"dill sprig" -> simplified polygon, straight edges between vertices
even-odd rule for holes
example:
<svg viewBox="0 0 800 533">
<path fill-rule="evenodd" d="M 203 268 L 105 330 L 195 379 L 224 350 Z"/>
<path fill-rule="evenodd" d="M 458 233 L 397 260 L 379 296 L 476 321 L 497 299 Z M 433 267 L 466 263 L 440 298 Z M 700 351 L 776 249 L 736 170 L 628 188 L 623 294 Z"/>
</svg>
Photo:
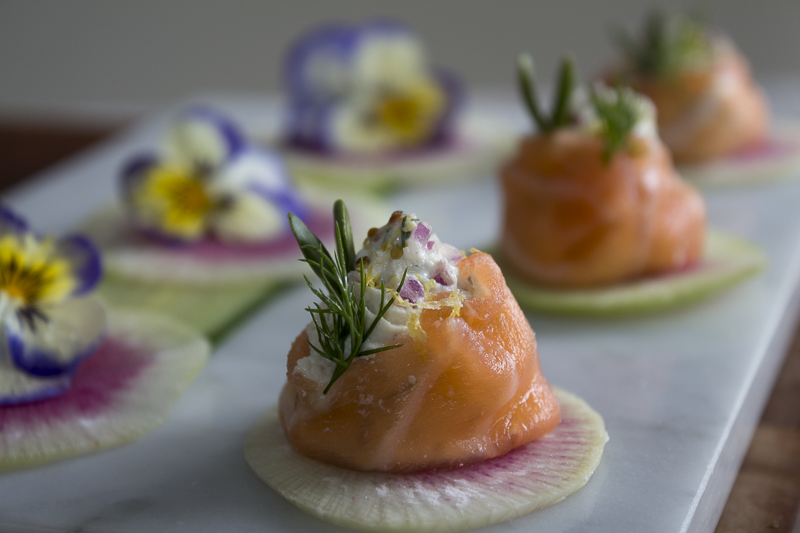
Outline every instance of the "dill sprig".
<svg viewBox="0 0 800 533">
<path fill-rule="evenodd" d="M 640 113 L 634 96 L 628 89 L 618 87 L 603 89 L 609 93 L 600 96 L 595 88 L 591 89 L 590 97 L 599 121 L 600 135 L 604 141 L 603 162 L 608 165 L 616 151 L 627 148 L 629 136 L 640 118 Z"/>
<path fill-rule="evenodd" d="M 576 71 L 574 59 L 570 56 L 565 57 L 562 62 L 557 89 L 551 115 L 547 117 L 539 104 L 535 80 L 535 72 L 533 58 L 528 54 L 519 54 L 517 61 L 518 86 L 529 113 L 542 133 L 547 133 L 570 124 L 573 118 L 572 97 L 577 81 Z"/>
<path fill-rule="evenodd" d="M 712 46 L 702 17 L 697 14 L 667 16 L 663 12 L 655 11 L 648 16 L 641 38 L 637 39 L 623 28 L 617 28 L 612 32 L 612 36 L 631 64 L 638 71 L 645 74 L 663 77 L 672 75 L 688 66 L 708 61 L 712 54 Z"/>
<path fill-rule="evenodd" d="M 317 289 L 305 275 L 306 284 L 319 300 L 306 309 L 311 315 L 319 341 L 319 347 L 309 341 L 309 346 L 321 356 L 335 363 L 336 367 L 324 393 L 343 375 L 355 358 L 390 350 L 403 345 L 399 344 L 362 351 L 363 344 L 392 305 L 394 300 L 385 301 L 386 293 L 383 281 L 380 286 L 381 296 L 379 311 L 371 323 L 367 324 L 365 294 L 367 286 L 365 268 L 356 269 L 356 256 L 349 213 L 343 201 L 338 199 L 334 204 L 335 243 L 334 256 L 330 254 L 322 243 L 294 213 L 288 213 L 289 224 L 304 256 L 301 260 L 309 265 L 322 282 L 326 292 Z M 360 273 L 360 287 L 358 295 L 348 279 L 348 274 L 357 269 Z M 402 288 L 406 275 L 405 271 L 396 292 Z"/>
</svg>

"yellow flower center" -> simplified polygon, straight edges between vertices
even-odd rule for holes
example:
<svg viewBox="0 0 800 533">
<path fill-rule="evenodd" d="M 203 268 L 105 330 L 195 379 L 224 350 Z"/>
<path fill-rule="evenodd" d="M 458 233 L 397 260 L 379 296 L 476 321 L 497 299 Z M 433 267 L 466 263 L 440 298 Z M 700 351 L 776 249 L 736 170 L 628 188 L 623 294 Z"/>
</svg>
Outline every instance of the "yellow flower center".
<svg viewBox="0 0 800 533">
<path fill-rule="evenodd" d="M 159 166 L 150 172 L 143 186 L 134 197 L 134 202 L 139 213 L 165 231 L 183 237 L 193 238 L 201 236 L 205 230 L 207 216 L 214 206 L 201 181 L 196 178 L 191 171 L 181 168 L 165 166 Z"/>
<path fill-rule="evenodd" d="M 9 234 L 0 238 L 0 290 L 4 291 L 9 297 L 26 305 L 60 301 L 73 291 L 75 283 L 69 264 L 65 260 L 54 257 L 54 247 L 51 240 L 38 241 L 33 236 L 27 235 L 21 238 Z"/>
<path fill-rule="evenodd" d="M 445 96 L 439 87 L 427 80 L 423 80 L 412 85 L 404 91 L 392 92 L 383 97 L 379 102 L 377 110 L 378 121 L 401 140 L 408 143 L 416 143 L 424 140 L 432 134 L 434 126 L 444 110 Z"/>
</svg>

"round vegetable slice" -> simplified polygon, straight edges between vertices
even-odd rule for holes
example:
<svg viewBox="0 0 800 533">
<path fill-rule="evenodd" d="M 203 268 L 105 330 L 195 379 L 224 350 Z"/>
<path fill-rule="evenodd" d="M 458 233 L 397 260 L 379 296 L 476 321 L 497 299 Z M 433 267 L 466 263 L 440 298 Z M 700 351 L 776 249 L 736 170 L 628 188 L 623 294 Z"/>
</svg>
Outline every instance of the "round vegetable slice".
<svg viewBox="0 0 800 533">
<path fill-rule="evenodd" d="M 155 244 L 132 233 L 120 208 L 109 208 L 98 213 L 84 225 L 84 229 L 104 251 L 105 275 L 98 293 L 113 307 L 148 309 L 171 316 L 207 335 L 214 341 L 218 340 L 281 289 L 312 272 L 299 262 L 302 255 L 290 230 L 280 241 L 251 247 L 231 246 L 210 242 L 185 247 Z M 363 234 L 377 221 L 385 220 L 386 212 L 381 203 L 361 198 L 350 213 L 355 232 Z M 322 236 L 328 236 L 326 244 L 332 244 L 332 216 L 328 214 L 326 201 L 326 213 L 315 217 L 311 225 Z"/>
<path fill-rule="evenodd" d="M 30 466 L 118 446 L 134 441 L 154 429 L 164 421 L 177 399 L 206 362 L 210 350 L 207 342 L 187 328 L 164 317 L 127 312 L 109 313 L 110 324 L 106 338 L 93 353 L 84 359 L 73 376 L 69 390 L 57 397 L 24 404 L 0 406 L 0 470 Z"/>
<path fill-rule="evenodd" d="M 764 183 L 768 183 L 800 173 L 800 123 L 783 122 L 774 126 L 765 145 L 745 150 L 720 159 L 705 163 L 690 165 L 682 165 L 678 169 L 681 176 L 701 186 L 731 186 Z"/>
<path fill-rule="evenodd" d="M 503 456 L 457 469 L 408 474 L 394 474 L 353 471 L 321 463 L 296 453 L 285 438 L 276 409 L 271 410 L 252 429 L 246 440 L 244 450 L 246 460 L 264 482 L 300 509 L 326 521 L 364 531 L 452 532 L 486 526 L 512 519 L 558 502 L 584 486 L 598 465 L 608 438 L 602 418 L 581 399 L 565 391 L 556 389 L 563 420 L 552 432 Z"/>
<path fill-rule="evenodd" d="M 127 222 L 124 214 L 119 208 L 113 207 L 101 211 L 87 221 L 82 229 L 103 250 L 104 268 L 107 273 L 147 282 L 170 282 L 199 285 L 225 285 L 247 281 L 298 277 L 297 259 L 302 255 L 287 225 L 285 235 L 277 241 L 255 246 L 229 246 L 213 241 L 184 245 L 162 243 L 146 239 L 135 233 Z M 330 214 L 316 212 L 311 225 L 332 241 L 332 218 Z"/>
<path fill-rule="evenodd" d="M 746 241 L 717 231 L 709 230 L 707 234 L 705 256 L 701 265 L 672 273 L 639 279 L 611 286 L 592 289 L 555 289 L 535 286 L 519 278 L 501 260 L 497 261 L 503 269 L 506 282 L 522 308 L 547 313 L 572 315 L 608 316 L 663 310 L 699 301 L 725 290 L 763 269 L 767 263 L 763 253 L 757 246 Z"/>
<path fill-rule="evenodd" d="M 437 186 L 464 181 L 465 177 L 482 178 L 495 173 L 498 163 L 511 153 L 516 139 L 505 125 L 488 116 L 472 113 L 464 118 L 460 133 L 460 139 L 445 147 L 404 154 L 364 158 L 318 154 L 289 149 L 282 151 L 293 178 L 302 185 L 340 189 L 349 188 L 358 191 L 368 190 L 379 193 L 414 187 Z"/>
</svg>

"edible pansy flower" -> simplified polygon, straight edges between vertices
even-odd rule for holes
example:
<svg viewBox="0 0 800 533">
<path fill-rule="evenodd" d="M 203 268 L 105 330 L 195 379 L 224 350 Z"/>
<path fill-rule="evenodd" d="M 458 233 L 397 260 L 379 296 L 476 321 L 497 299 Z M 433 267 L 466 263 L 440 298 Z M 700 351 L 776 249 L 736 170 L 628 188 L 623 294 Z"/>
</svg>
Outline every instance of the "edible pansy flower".
<svg viewBox="0 0 800 533">
<path fill-rule="evenodd" d="M 285 214 L 291 210 L 306 211 L 290 185 L 284 165 L 277 155 L 250 144 L 233 123 L 217 112 L 204 108 L 194 108 L 179 117 L 169 131 L 160 153 L 140 154 L 129 161 L 122 172 L 124 199 L 130 220 L 135 227 L 150 235 L 177 242 L 197 241 L 209 237 L 232 243 L 251 243 L 269 240 L 289 231 Z"/>
<path fill-rule="evenodd" d="M 3 338 L 0 344 L 0 405 L 22 403 L 56 396 L 66 390 L 80 361 L 94 350 L 103 334 L 106 325 L 104 309 L 99 302 L 86 296 L 101 278 L 101 264 L 99 254 L 91 242 L 79 235 L 58 239 L 40 236 L 30 231 L 25 221 L 7 209 L 0 207 L 0 320 Z"/>
<path fill-rule="evenodd" d="M 300 39 L 288 53 L 286 76 L 290 97 L 288 128 L 288 141 L 292 146 L 331 152 L 375 153 L 424 147 L 440 142 L 447 137 L 460 95 L 460 85 L 448 74 L 430 66 L 420 39 L 404 25 L 384 21 L 369 23 L 359 27 L 331 26 L 314 30 Z"/>
</svg>

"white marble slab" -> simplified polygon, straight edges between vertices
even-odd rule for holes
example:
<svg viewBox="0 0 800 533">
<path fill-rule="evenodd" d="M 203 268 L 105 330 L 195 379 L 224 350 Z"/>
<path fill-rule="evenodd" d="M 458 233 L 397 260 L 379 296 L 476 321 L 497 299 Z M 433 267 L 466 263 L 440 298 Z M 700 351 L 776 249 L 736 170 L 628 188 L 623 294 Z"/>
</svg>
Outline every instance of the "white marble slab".
<svg viewBox="0 0 800 533">
<path fill-rule="evenodd" d="M 551 382 L 583 396 L 604 416 L 611 439 L 599 469 L 585 488 L 553 507 L 486 530 L 508 532 L 712 531 L 784 354 L 788 334 L 793 330 L 800 265 L 800 175 L 781 183 L 707 193 L 711 225 L 746 236 L 764 247 L 771 260 L 768 270 L 735 290 L 689 309 L 622 320 L 570 320 L 529 316 L 539 341 L 543 369 Z M 260 482 L 242 458 L 242 441 L 251 424 L 274 403 L 284 379 L 285 355 L 292 339 L 307 320 L 303 307 L 310 299 L 307 289 L 285 293 L 223 344 L 163 426 L 136 443 L 117 449 L 36 468 L 0 474 L 0 532 L 78 531 L 83 532 L 239 532 L 340 531 L 297 510 Z M 3 199 L 45 230 L 62 230 L 73 225 L 93 209 L 112 200 L 118 163 L 129 153 L 152 142 L 169 114 L 164 112 L 109 143 L 49 172 Z M 403 194 L 392 199 L 392 206 L 414 212 L 430 221 L 441 238 L 463 248 L 491 241 L 499 226 L 499 195 L 493 180 L 452 189 Z M 213 97 L 215 101 L 243 120 L 251 131 L 263 131 L 276 121 L 277 102 L 255 97 Z M 800 114 L 800 79 L 790 78 L 773 85 L 772 100 L 777 112 Z M 510 100 L 492 104 L 521 128 L 525 121 Z"/>
</svg>

